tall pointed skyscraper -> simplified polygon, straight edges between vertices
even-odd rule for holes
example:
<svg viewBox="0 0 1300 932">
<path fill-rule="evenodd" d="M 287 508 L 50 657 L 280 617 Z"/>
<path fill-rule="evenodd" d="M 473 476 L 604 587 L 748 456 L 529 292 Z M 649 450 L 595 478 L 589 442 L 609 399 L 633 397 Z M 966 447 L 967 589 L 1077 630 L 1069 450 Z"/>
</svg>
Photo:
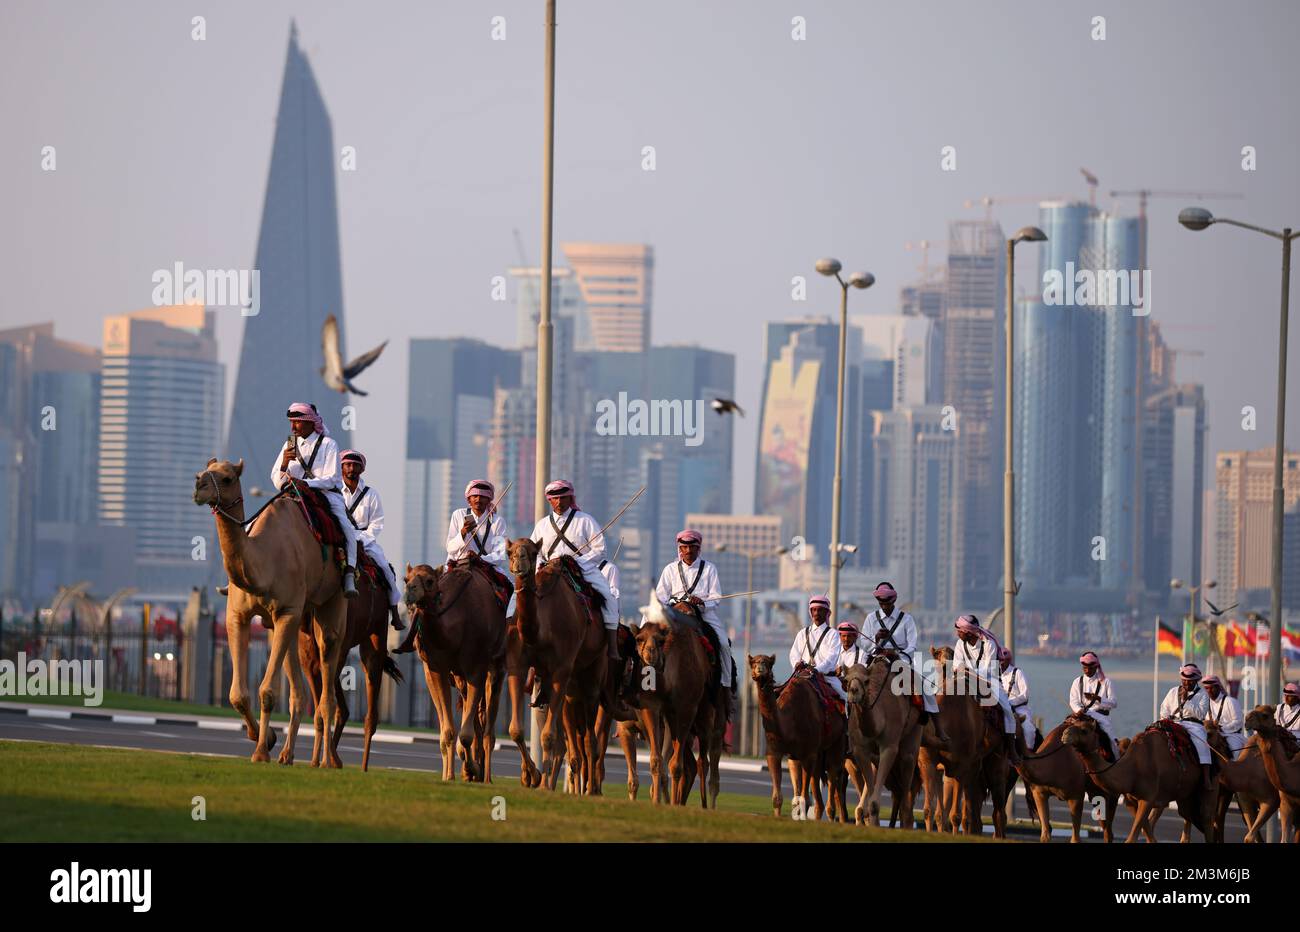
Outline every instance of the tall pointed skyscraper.
<svg viewBox="0 0 1300 932">
<path fill-rule="evenodd" d="M 350 446 L 349 432 L 341 429 L 342 409 L 350 399 L 326 388 L 318 371 L 323 364 L 320 335 L 325 318 L 332 313 L 339 319 L 340 341 L 346 356 L 331 122 L 309 62 L 298 45 L 296 24 L 291 29 L 255 263 L 260 275 L 260 313 L 246 317 L 226 453 L 232 461 L 242 456 L 254 468 L 255 483 L 265 485 L 271 462 L 289 432 L 285 412 L 292 401 L 315 402 L 341 449 Z"/>
</svg>

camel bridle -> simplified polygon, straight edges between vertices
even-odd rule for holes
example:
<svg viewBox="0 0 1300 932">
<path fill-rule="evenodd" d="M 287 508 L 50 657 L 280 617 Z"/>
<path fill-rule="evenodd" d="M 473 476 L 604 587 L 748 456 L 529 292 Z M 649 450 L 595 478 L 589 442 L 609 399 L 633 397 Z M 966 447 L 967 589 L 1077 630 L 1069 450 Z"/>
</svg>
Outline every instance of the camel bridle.
<svg viewBox="0 0 1300 932">
<path fill-rule="evenodd" d="M 219 484 L 213 475 L 211 469 L 206 469 L 203 474 L 211 483 L 215 501 L 209 505 L 213 513 L 218 514 L 239 525 L 244 526 L 252 520 L 245 521 L 230 514 L 222 508 Z M 242 493 L 229 507 L 234 507 L 243 503 Z"/>
</svg>

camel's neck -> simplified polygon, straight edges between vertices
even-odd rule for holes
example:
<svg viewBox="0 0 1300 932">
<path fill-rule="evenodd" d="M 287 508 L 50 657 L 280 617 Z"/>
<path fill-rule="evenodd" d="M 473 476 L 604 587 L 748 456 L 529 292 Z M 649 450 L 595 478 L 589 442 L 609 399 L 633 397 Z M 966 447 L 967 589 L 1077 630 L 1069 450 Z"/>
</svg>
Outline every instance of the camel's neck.
<svg viewBox="0 0 1300 932">
<path fill-rule="evenodd" d="M 1099 749 L 1095 748 L 1086 752 L 1081 752 L 1092 779 L 1106 791 L 1118 794 L 1128 792 L 1131 782 L 1132 755 L 1123 755 L 1113 764 L 1101 755 Z"/>
<path fill-rule="evenodd" d="M 757 690 L 760 715 L 765 732 L 779 736 L 781 732 L 776 714 L 776 705 L 774 687 L 770 680 L 758 684 Z"/>
<path fill-rule="evenodd" d="M 1262 750 L 1262 760 L 1271 782 L 1276 786 L 1286 786 L 1292 784 L 1300 784 L 1300 760 L 1293 762 L 1287 758 L 1281 741 L 1267 737 L 1260 733 L 1259 740 Z"/>
<path fill-rule="evenodd" d="M 529 574 L 516 576 L 516 594 L 515 615 L 521 635 L 526 642 L 535 643 L 539 632 L 536 592 L 535 594 L 535 575 Z"/>
<path fill-rule="evenodd" d="M 270 576 L 264 568 L 259 571 L 257 556 L 257 542 L 251 539 L 244 530 L 242 523 L 244 517 L 242 501 L 226 511 L 231 517 L 214 512 L 218 538 L 226 571 L 231 581 L 241 589 L 253 595 L 263 595 Z"/>
</svg>

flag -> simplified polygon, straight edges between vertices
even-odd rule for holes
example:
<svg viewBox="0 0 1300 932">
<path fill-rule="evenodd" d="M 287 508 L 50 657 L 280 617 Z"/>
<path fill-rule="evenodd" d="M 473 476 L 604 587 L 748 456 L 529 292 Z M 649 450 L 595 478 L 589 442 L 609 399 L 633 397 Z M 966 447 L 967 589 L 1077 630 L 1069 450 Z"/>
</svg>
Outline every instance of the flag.
<svg viewBox="0 0 1300 932">
<path fill-rule="evenodd" d="M 1181 658 L 1183 641 L 1176 630 L 1166 625 L 1162 622 L 1158 622 L 1157 639 L 1157 653 L 1167 653 Z"/>
<path fill-rule="evenodd" d="M 1218 626 L 1216 632 L 1219 650 L 1224 657 L 1242 657 L 1253 656 L 1255 648 L 1251 634 L 1233 620 Z"/>
</svg>

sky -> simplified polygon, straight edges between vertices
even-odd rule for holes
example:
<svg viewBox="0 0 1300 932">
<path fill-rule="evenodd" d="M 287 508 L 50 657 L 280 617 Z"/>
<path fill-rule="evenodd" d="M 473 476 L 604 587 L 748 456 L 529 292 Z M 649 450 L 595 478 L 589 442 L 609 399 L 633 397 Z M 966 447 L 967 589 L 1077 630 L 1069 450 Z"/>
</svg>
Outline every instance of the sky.
<svg viewBox="0 0 1300 932">
<path fill-rule="evenodd" d="M 1220 214 L 1275 229 L 1300 222 L 1300 118 L 1290 89 L 1300 4 L 1280 2 L 851 2 L 847 0 L 559 1 L 554 239 L 652 243 L 656 251 L 652 342 L 697 344 L 736 353 L 736 399 L 748 413 L 735 432 L 735 510 L 748 511 L 752 490 L 765 321 L 838 311 L 839 290 L 812 270 L 824 254 L 877 276 L 874 288 L 851 294 L 851 313 L 893 313 L 920 260 L 905 244 L 930 239 L 932 262 L 943 261 L 948 221 L 984 215 L 963 202 L 985 196 L 1019 198 L 993 210 L 1007 232 L 1037 219 L 1034 197 L 1088 195 L 1080 166 L 1101 178 L 1099 206 L 1112 207 L 1111 189 L 1238 192 L 1243 199 L 1204 202 Z M 467 336 L 513 345 L 515 304 L 491 300 L 491 279 L 519 261 L 511 230 L 519 229 L 529 263 L 540 261 L 544 28 L 543 0 L 440 2 L 5 2 L 0 8 L 0 269 L 0 328 L 53 320 L 58 336 L 99 345 L 104 316 L 150 307 L 154 269 L 249 267 L 255 251 L 290 22 L 294 17 L 333 121 L 335 147 L 355 146 L 357 170 L 336 175 L 349 355 L 391 339 L 383 358 L 362 376 L 355 440 L 371 459 L 367 477 L 392 503 L 386 537 L 399 542 L 409 338 Z M 1207 384 L 1211 453 L 1273 444 L 1281 246 L 1264 236 L 1224 226 L 1192 234 L 1174 220 L 1190 197 L 1151 199 L 1152 317 L 1179 351 L 1177 378 Z M 242 319 L 226 309 L 217 322 L 229 390 L 234 390 Z M 1020 248 L 1019 282 L 1033 287 L 1034 249 Z M 791 278 L 808 276 L 807 301 L 791 300 Z M 306 333 L 291 351 L 318 352 L 318 334 Z M 42 147 L 55 146 L 57 170 L 41 171 Z M 956 147 L 956 170 L 941 169 L 942 147 Z M 1256 408 L 1256 431 L 1242 430 L 1242 407 Z M 1288 408 L 1289 436 L 1300 427 L 1300 400 Z M 1242 170 L 1242 147 L 1254 146 L 1256 170 Z M 193 40 L 193 16 L 205 16 L 206 39 Z M 643 146 L 654 146 L 655 171 L 643 171 Z M 493 40 L 493 17 L 505 17 L 505 40 Z"/>
</svg>

